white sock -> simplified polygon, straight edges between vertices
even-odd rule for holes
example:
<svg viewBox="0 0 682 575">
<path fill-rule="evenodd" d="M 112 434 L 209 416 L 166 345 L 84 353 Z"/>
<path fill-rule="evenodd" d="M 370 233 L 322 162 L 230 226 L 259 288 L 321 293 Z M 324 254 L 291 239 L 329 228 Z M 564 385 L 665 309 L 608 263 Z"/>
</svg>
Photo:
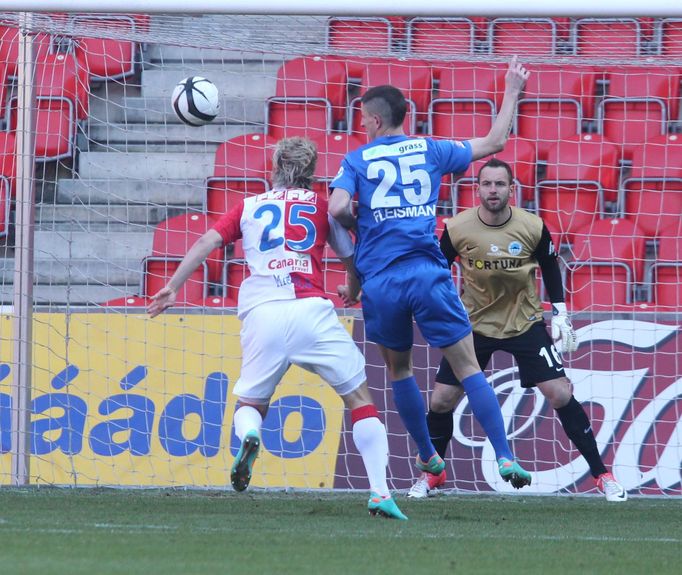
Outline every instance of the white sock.
<svg viewBox="0 0 682 575">
<path fill-rule="evenodd" d="M 390 495 L 387 483 L 386 472 L 388 461 L 388 443 L 386 430 L 382 422 L 376 417 L 368 417 L 356 421 L 352 428 L 353 438 L 355 444 L 362 457 L 369 481 L 371 490 L 383 497 Z"/>
<path fill-rule="evenodd" d="M 235 427 L 235 432 L 238 438 L 242 441 L 248 432 L 254 430 L 260 434 L 263 419 L 259 411 L 253 407 L 248 405 L 245 405 L 238 408 L 234 414 L 233 422 Z"/>
</svg>

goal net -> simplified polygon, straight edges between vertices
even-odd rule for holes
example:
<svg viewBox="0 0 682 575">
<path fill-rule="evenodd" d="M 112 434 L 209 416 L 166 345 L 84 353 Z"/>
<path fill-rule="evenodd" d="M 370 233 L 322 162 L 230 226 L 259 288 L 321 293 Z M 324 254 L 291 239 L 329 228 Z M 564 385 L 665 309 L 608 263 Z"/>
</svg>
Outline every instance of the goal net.
<svg viewBox="0 0 682 575">
<path fill-rule="evenodd" d="M 87 14 L 35 14 L 21 25 L 31 32 L 35 62 L 33 69 L 35 164 L 33 172 L 17 171 L 23 156 L 16 148 L 20 108 L 19 13 L 4 13 L 0 28 L 0 231 L 3 250 L 0 367 L 0 484 L 13 484 L 12 452 L 25 440 L 30 451 L 30 484 L 225 487 L 238 444 L 232 425 L 241 354 L 235 296 L 247 271 L 239 243 L 213 253 L 180 292 L 177 307 L 152 321 L 144 311 L 150 297 L 163 286 L 191 245 L 240 197 L 268 190 L 272 145 L 283 136 L 306 135 L 319 146 L 316 189 L 324 193 L 346 152 L 366 143 L 359 112 L 359 97 L 371 86 L 390 83 L 402 89 L 410 105 L 404 129 L 414 136 L 465 140 L 486 134 L 502 100 L 507 59 L 517 53 L 531 71 L 508 145 L 498 156 L 512 165 L 516 184 L 515 204 L 543 217 L 560 251 L 567 301 L 581 343 L 577 352 L 562 357 L 578 400 L 586 407 L 603 460 L 632 494 L 681 495 L 682 425 L 682 119 L 680 115 L 682 20 L 671 18 L 453 18 Z M 251 485 L 268 488 L 368 488 L 341 401 L 319 378 L 293 367 L 280 384 L 264 424 L 262 449 Z M 568 440 L 552 408 L 537 389 L 522 389 L 512 358 L 498 353 L 486 372 L 500 402 L 514 453 L 534 475 L 531 493 L 595 493 L 588 465 Z M 376 346 L 365 339 L 361 309 L 343 310 L 335 290 L 345 280 L 341 265 L 331 250 L 325 261 L 326 288 L 342 320 L 366 356 L 369 386 L 389 432 L 391 488 L 407 489 L 416 477 L 415 450 L 395 410 L 388 375 Z M 448 452 L 448 487 L 460 492 L 510 491 L 497 474 L 494 454 L 465 399 L 455 409 L 455 433 Z M 32 361 L 28 437 L 16 435 L 15 350 L 15 266 L 23 224 L 33 237 Z M 183 125 L 171 107 L 171 93 L 179 81 L 192 75 L 209 79 L 220 89 L 219 117 L 203 127 Z M 447 175 L 442 184 L 437 216 L 439 234 L 447 218 L 475 204 L 476 162 L 466 173 Z M 414 371 L 426 401 L 441 354 L 427 346 L 415 330 Z M 33 222 L 20 217 L 19 184 L 28 180 L 35 192 Z M 453 281 L 460 283 L 459 265 L 454 264 Z"/>
</svg>

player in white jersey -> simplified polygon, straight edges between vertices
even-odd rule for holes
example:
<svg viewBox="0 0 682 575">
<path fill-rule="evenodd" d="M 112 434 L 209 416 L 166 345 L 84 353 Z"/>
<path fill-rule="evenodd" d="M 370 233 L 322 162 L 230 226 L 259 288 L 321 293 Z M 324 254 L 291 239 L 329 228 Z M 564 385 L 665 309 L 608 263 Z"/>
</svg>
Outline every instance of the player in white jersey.
<svg viewBox="0 0 682 575">
<path fill-rule="evenodd" d="M 253 464 L 260 449 L 260 429 L 276 386 L 292 364 L 318 374 L 338 392 L 351 414 L 353 437 L 368 474 L 371 493 L 368 504 L 369 514 L 407 520 L 389 493 L 386 477 L 388 458 L 388 437 L 367 388 L 364 358 L 348 333 L 339 322 L 332 303 L 324 293 L 321 261 L 326 241 L 347 266 L 350 286 L 357 281 L 353 265 L 353 243 L 349 233 L 327 214 L 327 198 L 311 191 L 317 157 L 316 145 L 305 138 L 291 138 L 279 141 L 273 156 L 272 191 L 241 200 L 192 246 L 168 284 L 153 297 L 148 309 L 152 318 L 174 304 L 177 291 L 213 250 L 241 238 L 250 274 L 239 289 L 238 314 L 242 321 L 241 340 L 243 356 L 241 374 L 232 392 L 239 397 L 239 406 L 234 415 L 235 431 L 242 443 L 231 470 L 231 483 L 237 491 L 244 491 L 250 482 Z"/>
</svg>

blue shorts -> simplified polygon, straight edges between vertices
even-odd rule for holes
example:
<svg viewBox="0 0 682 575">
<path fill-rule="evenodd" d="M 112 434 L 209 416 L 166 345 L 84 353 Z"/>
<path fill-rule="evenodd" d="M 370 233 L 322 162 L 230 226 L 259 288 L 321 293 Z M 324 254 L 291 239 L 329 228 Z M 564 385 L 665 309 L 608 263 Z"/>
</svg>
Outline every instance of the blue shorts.
<svg viewBox="0 0 682 575">
<path fill-rule="evenodd" d="M 413 317 L 424 338 L 430 346 L 444 348 L 454 344 L 473 331 L 468 316 L 456 291 L 450 271 L 433 259 L 411 258 L 395 263 L 364 282 L 362 288 L 362 305 L 367 339 L 395 351 L 407 351 L 413 346 Z"/>
</svg>

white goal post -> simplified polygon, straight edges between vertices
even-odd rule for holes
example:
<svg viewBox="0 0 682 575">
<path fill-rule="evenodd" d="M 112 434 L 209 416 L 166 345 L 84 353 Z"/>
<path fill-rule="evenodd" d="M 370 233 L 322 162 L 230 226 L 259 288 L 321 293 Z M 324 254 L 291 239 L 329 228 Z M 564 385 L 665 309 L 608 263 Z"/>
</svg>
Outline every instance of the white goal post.
<svg viewBox="0 0 682 575">
<path fill-rule="evenodd" d="M 187 2 L 140 0 L 133 7 L 111 0 L 0 0 L 0 78 L 0 249 L 4 250 L 0 279 L 0 484 L 226 487 L 235 447 L 232 387 L 239 375 L 241 352 L 234 296 L 246 271 L 238 245 L 217 254 L 188 283 L 181 306 L 160 318 L 148 320 L 144 305 L 195 240 L 236 197 L 269 186 L 268 155 L 279 137 L 303 133 L 318 143 L 320 158 L 317 189 L 324 190 L 346 151 L 365 142 L 357 114 L 358 98 L 372 83 L 396 83 L 410 99 L 409 129 L 414 136 L 468 139 L 485 131 L 499 104 L 506 60 L 515 47 L 532 73 L 508 147 L 500 156 L 513 165 L 518 187 L 517 203 L 545 217 L 560 251 L 569 304 L 582 346 L 564 360 L 578 400 L 587 407 L 604 460 L 633 495 L 682 496 L 680 465 L 682 458 L 682 308 L 679 212 L 682 208 L 682 48 L 681 3 L 655 0 L 643 7 L 614 1 L 561 3 L 549 13 L 545 2 L 517 4 L 487 0 L 463 6 L 388 2 L 230 2 L 197 0 L 187 15 Z M 274 399 L 252 485 L 265 488 L 365 489 L 366 483 L 341 402 L 317 377 L 297 368 L 288 372 Z M 501 353 L 486 372 L 498 396 L 516 456 L 535 473 L 531 493 L 596 493 L 587 464 L 566 438 L 550 405 L 536 389 L 522 390 L 515 364 Z M 367 357 L 369 386 L 389 431 L 391 488 L 406 489 L 412 484 L 414 449 L 394 408 L 388 375 L 375 345 L 365 339 L 361 310 L 339 310 L 339 316 Z M 458 492 L 510 491 L 498 476 L 492 451 L 465 400 L 457 407 L 448 465 L 449 487 Z M 198 129 L 182 124 L 170 107 L 170 94 L 179 80 L 194 75 L 209 78 L 221 91 L 221 111 L 215 121 Z M 472 203 L 474 170 L 445 179 L 438 209 L 438 224 Z M 416 335 L 414 372 L 426 399 L 441 357 Z M 330 298 L 343 275 L 331 256 L 325 262 Z M 32 41 L 33 58 L 11 52 L 24 31 Z M 531 18 L 529 29 L 499 33 L 521 18 Z M 23 166 L 7 167 L 12 154 Z M 600 252 L 617 244 L 623 252 Z"/>
</svg>

